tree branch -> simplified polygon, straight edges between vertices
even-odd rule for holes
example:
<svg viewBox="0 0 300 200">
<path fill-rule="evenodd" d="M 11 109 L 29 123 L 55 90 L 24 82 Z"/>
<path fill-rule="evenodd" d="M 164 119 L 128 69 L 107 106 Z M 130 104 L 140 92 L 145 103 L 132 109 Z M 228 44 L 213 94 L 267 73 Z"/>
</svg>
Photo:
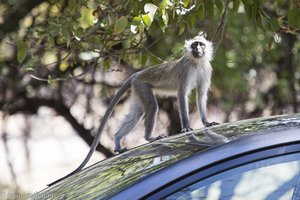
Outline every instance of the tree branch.
<svg viewBox="0 0 300 200">
<path fill-rule="evenodd" d="M 225 4 L 224 11 L 219 24 L 217 29 L 212 38 L 211 41 L 214 41 L 221 30 L 221 34 L 220 39 L 217 44 L 215 48 L 215 50 L 216 50 L 222 41 L 224 34 L 224 30 L 226 18 L 226 15 L 230 0 L 227 0 Z"/>
<path fill-rule="evenodd" d="M 2 138 L 4 145 L 4 149 L 5 151 L 7 164 L 9 168 L 9 170 L 11 174 L 13 184 L 18 187 L 17 180 L 17 178 L 13 164 L 10 158 L 10 150 L 8 144 L 8 142 L 7 133 L 5 132 L 2 133 Z"/>
<path fill-rule="evenodd" d="M 19 111 L 27 111 L 34 112 L 41 106 L 46 106 L 54 109 L 56 112 L 67 120 L 73 128 L 84 141 L 90 146 L 92 143 L 94 138 L 90 133 L 90 131 L 86 129 L 79 123 L 78 122 L 70 112 L 70 110 L 66 105 L 61 102 L 51 99 L 47 99 L 35 98 L 37 97 L 29 98 L 27 96 L 22 104 L 23 105 L 10 111 L 10 113 L 15 113 Z M 96 150 L 102 153 L 107 157 L 110 157 L 114 154 L 102 145 L 100 144 L 99 143 Z"/>
</svg>

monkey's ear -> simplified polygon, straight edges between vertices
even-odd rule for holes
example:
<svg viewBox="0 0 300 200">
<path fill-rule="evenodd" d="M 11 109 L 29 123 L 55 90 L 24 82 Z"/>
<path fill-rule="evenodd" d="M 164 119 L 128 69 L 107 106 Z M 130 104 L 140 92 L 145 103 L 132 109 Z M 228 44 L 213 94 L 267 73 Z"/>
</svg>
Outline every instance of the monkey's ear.
<svg viewBox="0 0 300 200">
<path fill-rule="evenodd" d="M 184 48 L 187 50 L 190 49 L 190 48 L 192 41 L 193 40 L 185 40 Z"/>
<path fill-rule="evenodd" d="M 206 48 L 206 57 L 208 61 L 211 61 L 213 58 L 214 51 L 212 42 L 207 40 L 205 40 Z"/>
<path fill-rule="evenodd" d="M 199 36 L 206 38 L 207 37 L 207 33 L 203 31 L 201 31 L 198 33 L 198 37 Z"/>
</svg>

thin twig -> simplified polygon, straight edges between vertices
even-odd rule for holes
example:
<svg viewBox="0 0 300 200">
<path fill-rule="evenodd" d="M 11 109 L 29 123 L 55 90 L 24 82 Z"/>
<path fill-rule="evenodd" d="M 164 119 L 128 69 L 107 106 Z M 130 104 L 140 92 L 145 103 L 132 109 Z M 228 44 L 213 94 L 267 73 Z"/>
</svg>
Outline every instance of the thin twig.
<svg viewBox="0 0 300 200">
<path fill-rule="evenodd" d="M 146 53 L 155 58 L 161 62 L 163 62 L 165 61 L 151 52 L 146 48 L 142 48 L 144 49 L 145 52 L 146 50 Z"/>
<path fill-rule="evenodd" d="M 52 81 L 56 81 L 54 82 L 59 81 L 65 81 L 68 79 L 66 78 L 62 78 L 50 79 L 52 80 L 49 79 L 41 78 L 34 75 L 30 74 L 30 77 L 36 80 L 45 82 Z"/>
<path fill-rule="evenodd" d="M 164 62 L 164 60 L 154 54 L 149 51 L 149 47 L 150 48 L 156 44 L 161 38 L 158 38 L 150 44 L 146 47 L 145 46 L 142 50 L 146 51 L 146 53 L 147 53 L 151 56 L 157 59 L 162 62 Z"/>
<path fill-rule="evenodd" d="M 226 15 L 230 0 L 227 0 L 225 4 L 224 11 L 221 18 L 220 22 L 217 29 L 212 38 L 211 41 L 214 41 L 215 40 L 217 36 L 221 29 L 221 34 L 220 39 L 217 44 L 215 48 L 215 50 L 216 50 L 222 41 L 223 40 L 224 32 L 225 25 L 226 19 Z"/>
<path fill-rule="evenodd" d="M 92 68 L 96 67 L 97 63 L 98 63 L 99 57 L 98 57 L 93 65 L 83 72 L 77 75 L 71 76 L 73 75 L 68 75 L 70 76 L 66 78 L 62 78 L 48 79 L 42 78 L 31 74 L 30 77 L 36 80 L 41 81 L 47 82 L 51 81 L 52 82 L 65 81 L 70 80 L 76 78 L 77 78 L 84 75 L 92 69 Z"/>
</svg>

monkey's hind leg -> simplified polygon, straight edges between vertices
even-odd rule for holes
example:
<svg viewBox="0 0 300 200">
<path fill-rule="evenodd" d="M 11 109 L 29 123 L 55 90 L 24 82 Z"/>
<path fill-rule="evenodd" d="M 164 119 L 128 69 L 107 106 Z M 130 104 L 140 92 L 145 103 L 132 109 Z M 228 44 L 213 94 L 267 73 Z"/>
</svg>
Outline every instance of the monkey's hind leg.
<svg viewBox="0 0 300 200">
<path fill-rule="evenodd" d="M 145 134 L 145 138 L 146 140 L 151 142 L 166 136 L 161 135 L 155 138 L 151 136 L 153 135 L 152 134 L 156 124 L 156 120 L 158 111 L 158 104 L 156 99 L 149 84 L 143 83 L 138 83 L 133 85 L 135 93 L 138 99 L 139 100 L 145 114 L 144 113 Z"/>
<path fill-rule="evenodd" d="M 156 137 L 152 137 L 152 134 L 155 128 L 157 116 L 158 110 L 158 106 L 155 98 L 154 97 L 155 103 L 154 102 L 150 103 L 153 105 L 148 105 L 148 110 L 145 111 L 144 119 L 145 129 L 145 139 L 150 142 L 152 142 L 159 139 L 166 137 L 165 135 L 160 135 Z"/>
<path fill-rule="evenodd" d="M 121 153 L 127 150 L 126 148 L 122 149 L 121 146 L 120 142 L 122 138 L 130 132 L 137 124 L 141 119 L 143 115 L 142 109 L 138 106 L 136 105 L 132 105 L 130 110 L 132 111 L 127 115 L 126 116 L 119 130 L 115 135 L 115 140 L 114 138 L 115 146 L 115 152 L 117 152 Z"/>
</svg>

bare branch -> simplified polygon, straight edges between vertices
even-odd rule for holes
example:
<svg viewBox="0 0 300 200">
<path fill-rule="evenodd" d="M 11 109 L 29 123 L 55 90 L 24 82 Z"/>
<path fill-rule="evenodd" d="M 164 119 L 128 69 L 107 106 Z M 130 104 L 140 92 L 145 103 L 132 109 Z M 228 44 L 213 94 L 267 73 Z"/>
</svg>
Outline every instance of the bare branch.
<svg viewBox="0 0 300 200">
<path fill-rule="evenodd" d="M 4 145 L 5 152 L 6 156 L 6 160 L 9 168 L 9 170 L 11 174 L 13 184 L 18 187 L 17 180 L 17 178 L 13 164 L 10 158 L 10 150 L 8 144 L 8 142 L 7 133 L 5 132 L 2 133 L 2 138 Z"/>
<path fill-rule="evenodd" d="M 224 36 L 224 30 L 226 22 L 226 15 L 230 0 L 227 0 L 225 4 L 224 11 L 221 18 L 220 22 L 217 29 L 212 38 L 211 41 L 214 41 L 221 30 L 221 32 L 220 39 L 215 47 L 215 51 L 216 50 L 222 41 Z"/>
<path fill-rule="evenodd" d="M 42 78 L 32 74 L 30 74 L 30 77 L 36 80 L 46 82 L 50 82 L 48 81 L 54 82 L 65 81 L 77 78 L 82 76 L 86 74 L 92 69 L 96 67 L 99 59 L 99 57 L 95 60 L 94 64 L 89 67 L 84 71 L 81 73 L 77 75 L 70 75 L 69 73 L 69 77 L 65 78 L 60 78 L 48 79 Z"/>
<path fill-rule="evenodd" d="M 78 135 L 90 146 L 95 138 L 91 135 L 91 131 L 87 129 L 81 124 L 78 121 L 70 112 L 70 108 L 66 106 L 63 102 L 52 99 L 35 98 L 35 97 L 30 98 L 28 97 L 23 97 L 23 99 L 22 104 L 18 105 L 16 105 L 8 111 L 10 115 L 11 114 L 22 111 L 28 111 L 32 113 L 37 111 L 38 108 L 42 106 L 46 106 L 51 108 L 55 110 L 58 114 L 65 118 L 67 122 L 71 125 Z M 103 145 L 99 144 L 97 147 L 97 151 L 103 153 L 106 157 L 110 157 L 114 154 L 113 153 L 105 147 Z"/>
</svg>

